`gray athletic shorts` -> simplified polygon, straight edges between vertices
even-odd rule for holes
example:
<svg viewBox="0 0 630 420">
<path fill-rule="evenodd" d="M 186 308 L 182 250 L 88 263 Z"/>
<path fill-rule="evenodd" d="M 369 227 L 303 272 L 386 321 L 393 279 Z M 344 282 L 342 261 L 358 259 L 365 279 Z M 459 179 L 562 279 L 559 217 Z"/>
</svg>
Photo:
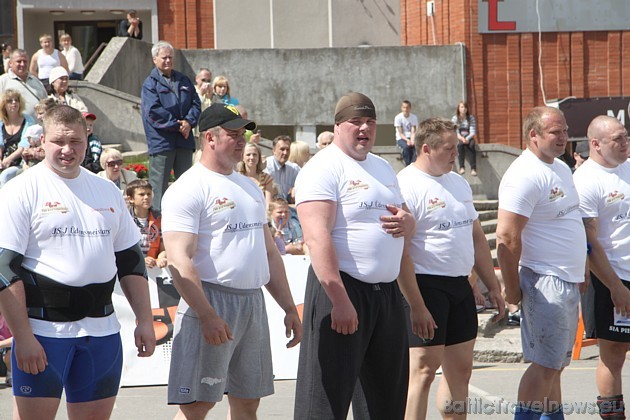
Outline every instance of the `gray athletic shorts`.
<svg viewBox="0 0 630 420">
<path fill-rule="evenodd" d="M 527 360 L 548 368 L 559 370 L 569 365 L 571 358 L 577 326 L 579 311 L 580 294 L 578 284 L 563 281 L 558 276 L 539 274 L 526 267 L 521 267 L 519 271 L 522 296 L 521 334 L 523 351 L 523 357 Z"/>
<path fill-rule="evenodd" d="M 233 340 L 218 346 L 207 344 L 201 333 L 198 319 L 192 308 L 182 312 L 178 309 L 175 321 L 168 389 L 168 404 L 187 404 L 199 401 L 210 402 L 220 402 L 225 392 L 238 398 L 256 399 L 273 394 L 273 374 L 268 323 L 262 289 L 235 289 L 213 284 L 202 282 L 206 297 L 219 316 L 228 324 L 233 335 Z"/>
</svg>

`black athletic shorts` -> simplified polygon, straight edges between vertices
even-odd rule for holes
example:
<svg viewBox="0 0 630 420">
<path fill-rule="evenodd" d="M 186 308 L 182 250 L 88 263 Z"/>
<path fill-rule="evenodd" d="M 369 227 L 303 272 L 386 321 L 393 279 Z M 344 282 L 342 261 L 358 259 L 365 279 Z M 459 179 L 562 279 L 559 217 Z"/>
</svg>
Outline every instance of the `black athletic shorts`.
<svg viewBox="0 0 630 420">
<path fill-rule="evenodd" d="M 615 342 L 630 342 L 630 323 L 615 325 L 613 312 L 614 308 L 609 289 L 591 272 L 591 279 L 595 294 L 594 300 L 595 316 L 595 321 L 596 337 Z M 627 288 L 630 288 L 630 282 L 624 280 L 623 283 Z"/>
<path fill-rule="evenodd" d="M 417 283 L 424 301 L 438 327 L 435 331 L 434 338 L 430 341 L 422 339 L 416 335 L 412 331 L 409 315 L 410 311 L 409 305 L 404 301 L 408 334 L 410 347 L 416 347 L 440 345 L 448 346 L 465 342 L 477 338 L 478 323 L 475 300 L 471 286 L 466 276 L 456 277 L 416 274 Z"/>
</svg>

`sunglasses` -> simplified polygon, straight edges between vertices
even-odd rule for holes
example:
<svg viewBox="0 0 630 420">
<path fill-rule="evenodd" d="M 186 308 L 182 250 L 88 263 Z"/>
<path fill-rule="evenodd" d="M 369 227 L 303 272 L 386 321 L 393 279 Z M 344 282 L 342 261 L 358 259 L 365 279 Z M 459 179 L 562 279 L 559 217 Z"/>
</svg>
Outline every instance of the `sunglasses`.
<svg viewBox="0 0 630 420">
<path fill-rule="evenodd" d="M 205 83 L 209 83 L 210 81 L 211 80 L 204 79 L 200 79 L 201 81 Z"/>
<path fill-rule="evenodd" d="M 123 160 L 114 160 L 116 161 L 112 161 L 106 162 L 106 165 L 109 167 L 121 166 L 123 164 Z"/>
<path fill-rule="evenodd" d="M 9 99 L 8 98 L 7 103 L 18 103 L 20 102 L 19 99 Z"/>
</svg>

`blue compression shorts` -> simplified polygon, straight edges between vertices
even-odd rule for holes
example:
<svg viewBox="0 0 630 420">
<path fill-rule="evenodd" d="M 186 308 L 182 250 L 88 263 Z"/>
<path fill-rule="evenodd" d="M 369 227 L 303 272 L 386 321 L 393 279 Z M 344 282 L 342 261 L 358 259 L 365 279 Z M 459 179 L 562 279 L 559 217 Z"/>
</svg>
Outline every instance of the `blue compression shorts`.
<svg viewBox="0 0 630 420">
<path fill-rule="evenodd" d="M 12 353 L 13 393 L 16 397 L 39 397 L 60 398 L 65 387 L 67 403 L 89 402 L 116 396 L 119 388 L 122 368 L 122 345 L 119 333 L 104 337 L 52 338 L 34 335 L 43 347 L 47 357 L 48 364 L 45 370 L 36 375 L 28 374 L 18 369 L 15 354 L 16 345 L 14 340 Z"/>
</svg>

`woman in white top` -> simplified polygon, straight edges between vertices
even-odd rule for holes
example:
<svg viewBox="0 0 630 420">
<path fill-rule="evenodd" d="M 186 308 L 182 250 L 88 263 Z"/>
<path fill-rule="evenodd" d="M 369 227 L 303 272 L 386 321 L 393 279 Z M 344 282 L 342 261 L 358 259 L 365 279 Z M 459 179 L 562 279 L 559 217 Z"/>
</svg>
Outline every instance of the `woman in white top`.
<svg viewBox="0 0 630 420">
<path fill-rule="evenodd" d="M 67 70 L 62 67 L 55 67 L 50 73 L 50 98 L 54 99 L 57 104 L 70 106 L 82 112 L 88 112 L 88 109 L 80 97 L 72 92 L 68 87 L 69 77 Z"/>
<path fill-rule="evenodd" d="M 72 45 L 72 37 L 68 34 L 64 34 L 59 37 L 62 48 L 61 52 L 66 59 L 67 60 L 69 76 L 70 80 L 82 80 L 83 78 L 84 67 L 82 58 L 81 54 L 77 48 Z"/>
<path fill-rule="evenodd" d="M 39 50 L 32 56 L 29 71 L 33 75 L 41 80 L 43 84 L 47 87 L 49 83 L 49 76 L 51 71 L 56 67 L 61 66 L 67 70 L 68 70 L 68 64 L 66 58 L 56 50 L 55 51 L 52 36 L 48 34 L 44 34 L 39 37 L 40 44 L 42 48 Z"/>
</svg>

